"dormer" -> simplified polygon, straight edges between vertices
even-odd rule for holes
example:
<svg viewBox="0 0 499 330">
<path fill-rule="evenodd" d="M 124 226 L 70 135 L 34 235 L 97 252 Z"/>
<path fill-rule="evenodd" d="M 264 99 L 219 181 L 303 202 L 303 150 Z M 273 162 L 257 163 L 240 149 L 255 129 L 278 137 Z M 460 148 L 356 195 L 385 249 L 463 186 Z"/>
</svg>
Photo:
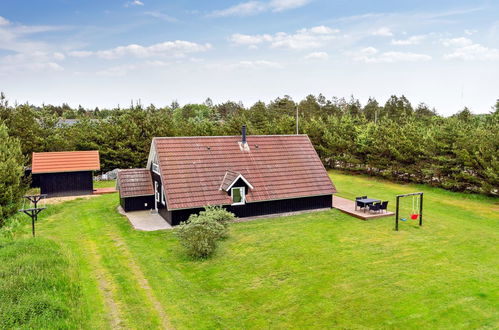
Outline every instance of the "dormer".
<svg viewBox="0 0 499 330">
<path fill-rule="evenodd" d="M 219 190 L 224 191 L 231 196 L 232 201 L 232 205 L 244 205 L 246 202 L 246 196 L 253 187 L 245 177 L 241 173 L 233 171 L 227 170 L 222 180 Z"/>
</svg>

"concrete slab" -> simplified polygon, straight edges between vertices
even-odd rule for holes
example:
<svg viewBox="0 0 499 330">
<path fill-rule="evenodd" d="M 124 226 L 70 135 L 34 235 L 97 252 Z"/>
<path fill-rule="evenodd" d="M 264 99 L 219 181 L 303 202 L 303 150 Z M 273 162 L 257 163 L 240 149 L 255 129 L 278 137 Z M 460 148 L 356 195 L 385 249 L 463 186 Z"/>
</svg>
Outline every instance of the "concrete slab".
<svg viewBox="0 0 499 330">
<path fill-rule="evenodd" d="M 139 211 L 125 212 L 120 205 L 118 208 L 119 213 L 126 216 L 130 222 L 134 229 L 138 230 L 147 231 L 167 230 L 173 228 L 170 224 L 165 221 L 159 214 L 153 213 L 149 210 L 143 211 Z"/>
</svg>

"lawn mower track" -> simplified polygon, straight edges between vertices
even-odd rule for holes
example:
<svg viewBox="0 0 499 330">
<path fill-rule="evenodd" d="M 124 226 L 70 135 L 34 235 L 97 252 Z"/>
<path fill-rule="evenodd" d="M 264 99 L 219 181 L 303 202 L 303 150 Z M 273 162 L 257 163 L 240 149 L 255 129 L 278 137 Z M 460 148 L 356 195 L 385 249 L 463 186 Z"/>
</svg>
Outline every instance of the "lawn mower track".
<svg viewBox="0 0 499 330">
<path fill-rule="evenodd" d="M 143 289 L 146 297 L 154 308 L 160 319 L 162 327 L 166 329 L 174 329 L 170 322 L 165 312 L 164 308 L 160 302 L 156 297 L 148 281 L 145 277 L 140 267 L 136 262 L 125 242 L 115 233 L 110 232 L 108 234 L 115 243 L 115 245 L 120 251 L 124 257 L 128 260 L 127 264 L 131 272 L 139 285 L 139 287 Z"/>
</svg>

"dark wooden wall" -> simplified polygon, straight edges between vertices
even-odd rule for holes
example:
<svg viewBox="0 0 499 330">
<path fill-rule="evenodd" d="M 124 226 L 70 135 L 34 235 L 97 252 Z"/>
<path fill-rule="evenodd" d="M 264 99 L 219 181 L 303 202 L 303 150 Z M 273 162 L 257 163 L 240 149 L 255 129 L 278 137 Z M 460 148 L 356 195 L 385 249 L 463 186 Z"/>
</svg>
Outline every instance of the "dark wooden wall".
<svg viewBox="0 0 499 330">
<path fill-rule="evenodd" d="M 120 204 L 124 210 L 125 212 L 134 211 L 145 210 L 149 210 L 154 208 L 154 196 L 138 196 L 136 197 L 120 198 Z"/>
<path fill-rule="evenodd" d="M 93 193 L 93 175 L 92 171 L 83 171 L 79 172 L 69 172 L 55 173 L 35 174 L 38 177 L 41 193 L 46 194 L 50 197 L 65 196 L 73 196 L 91 194 Z"/>
<path fill-rule="evenodd" d="M 224 208 L 241 218 L 246 217 L 268 215 L 279 213 L 283 213 L 317 209 L 332 208 L 332 195 L 326 195 L 324 196 L 317 196 L 280 200 L 249 203 L 242 205 L 233 206 L 231 205 L 224 206 Z M 203 210 L 203 208 L 167 211 L 166 209 L 159 214 L 172 225 L 177 225 L 188 219 L 191 214 L 196 214 Z"/>
</svg>

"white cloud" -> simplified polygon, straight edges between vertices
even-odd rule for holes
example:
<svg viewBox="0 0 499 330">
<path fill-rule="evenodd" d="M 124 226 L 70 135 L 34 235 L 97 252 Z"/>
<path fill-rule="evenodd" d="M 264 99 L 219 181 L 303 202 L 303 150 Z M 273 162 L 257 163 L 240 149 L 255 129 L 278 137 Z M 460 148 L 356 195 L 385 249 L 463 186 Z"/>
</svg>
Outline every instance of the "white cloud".
<svg viewBox="0 0 499 330">
<path fill-rule="evenodd" d="M 454 59 L 467 60 L 469 61 L 474 60 L 499 60 L 499 49 L 489 48 L 477 43 L 475 43 L 470 39 L 462 37 L 460 38 L 448 39 L 444 39 L 442 42 L 443 45 L 447 47 L 453 47 L 454 49 L 452 52 L 444 55 L 444 59 L 450 60 Z"/>
<path fill-rule="evenodd" d="M 93 51 L 74 51 L 67 53 L 71 56 L 80 57 L 96 56 L 105 59 L 113 59 L 125 57 L 131 57 L 146 58 L 158 56 L 162 57 L 166 56 L 173 57 L 182 57 L 189 53 L 204 52 L 212 48 L 211 44 L 200 44 L 192 42 L 180 40 L 169 41 L 148 46 L 143 46 L 135 44 L 131 44 L 126 46 L 121 46 L 106 50 Z"/>
<path fill-rule="evenodd" d="M 272 0 L 269 5 L 272 9 L 272 11 L 278 12 L 287 10 L 297 8 L 304 6 L 310 2 L 310 0 Z"/>
<path fill-rule="evenodd" d="M 468 46 L 473 44 L 472 40 L 468 38 L 462 37 L 459 38 L 445 39 L 442 40 L 442 44 L 447 47 L 463 47 Z"/>
<path fill-rule="evenodd" d="M 325 52 L 314 52 L 307 54 L 305 57 L 305 59 L 317 59 L 324 60 L 329 58 L 329 55 Z"/>
<path fill-rule="evenodd" d="M 382 27 L 380 28 L 375 30 L 371 32 L 371 35 L 378 36 L 390 37 L 393 36 L 393 33 L 390 28 L 386 27 Z"/>
<path fill-rule="evenodd" d="M 74 57 L 82 58 L 92 56 L 93 53 L 90 51 L 72 51 L 68 52 L 68 55 Z"/>
<path fill-rule="evenodd" d="M 412 36 L 406 39 L 398 40 L 392 40 L 391 43 L 393 45 L 405 46 L 406 45 L 417 45 L 421 43 L 421 41 L 425 40 L 427 36 L 423 35 L 415 35 L 417 36 Z"/>
<path fill-rule="evenodd" d="M 231 7 L 221 10 L 217 10 L 212 12 L 210 16 L 218 17 L 237 16 L 244 16 L 253 15 L 267 10 L 267 6 L 263 3 L 258 1 L 248 1 L 250 2 L 241 3 Z"/>
<path fill-rule="evenodd" d="M 56 52 L 54 53 L 49 53 L 42 51 L 35 51 L 31 53 L 19 53 L 12 55 L 8 55 L 0 58 L 0 74 L 6 74 L 25 71 L 33 72 L 48 71 L 62 71 L 63 67 L 56 62 L 64 59 L 64 54 Z"/>
<path fill-rule="evenodd" d="M 252 70 L 263 69 L 277 69 L 282 68 L 282 65 L 276 62 L 269 61 L 263 60 L 258 60 L 254 61 L 250 60 L 245 60 L 235 63 L 224 66 L 223 67 L 223 68 L 228 69 L 248 69 Z"/>
<path fill-rule="evenodd" d="M 65 55 L 62 53 L 58 52 L 54 52 L 53 55 L 54 59 L 59 60 L 63 60 L 65 59 Z"/>
<path fill-rule="evenodd" d="M 376 48 L 372 47 L 367 47 L 360 50 L 360 51 L 361 54 L 366 55 L 372 55 L 378 53 L 378 50 Z"/>
<path fill-rule="evenodd" d="M 392 51 L 388 52 L 379 52 L 376 48 L 372 47 L 368 47 L 363 49 L 356 53 L 347 54 L 352 56 L 357 61 L 367 63 L 384 63 L 407 62 L 413 62 L 428 61 L 432 59 L 430 55 L 414 53 L 406 52 L 396 52 Z"/>
<path fill-rule="evenodd" d="M 178 22 L 178 19 L 169 15 L 162 13 L 158 11 L 146 11 L 148 12 L 144 12 L 144 15 L 156 18 L 164 21 L 173 23 L 174 22 Z"/>
<path fill-rule="evenodd" d="M 254 45 L 259 44 L 265 41 L 269 41 L 268 42 L 272 41 L 272 36 L 268 34 L 258 35 L 248 35 L 236 33 L 229 37 L 230 41 L 236 44 L 243 45 Z"/>
<path fill-rule="evenodd" d="M 473 30 L 465 29 L 464 32 L 465 34 L 470 36 L 478 32 L 477 30 Z"/>
<path fill-rule="evenodd" d="M 252 1 L 243 2 L 225 9 L 213 11 L 209 16 L 216 17 L 241 16 L 247 16 L 269 11 L 276 12 L 280 12 L 301 7 L 309 3 L 312 0 L 273 0 L 269 2 L 256 1 L 252 0 Z"/>
<path fill-rule="evenodd" d="M 0 17 L 0 26 L 5 26 L 10 24 L 9 20 L 8 20 L 5 18 L 1 16 Z"/>
<path fill-rule="evenodd" d="M 274 48 L 283 48 L 299 50 L 304 49 L 318 48 L 322 46 L 326 43 L 337 38 L 338 36 L 339 30 L 324 26 L 318 26 L 307 29 L 301 29 L 292 34 L 281 32 L 276 33 L 272 35 L 268 34 L 256 35 L 234 34 L 228 39 L 235 44 L 249 46 L 267 43 Z"/>
<path fill-rule="evenodd" d="M 137 6 L 144 6 L 144 3 L 142 1 L 138 0 L 134 0 L 132 1 L 126 2 L 124 6 L 126 7 Z"/>
</svg>

